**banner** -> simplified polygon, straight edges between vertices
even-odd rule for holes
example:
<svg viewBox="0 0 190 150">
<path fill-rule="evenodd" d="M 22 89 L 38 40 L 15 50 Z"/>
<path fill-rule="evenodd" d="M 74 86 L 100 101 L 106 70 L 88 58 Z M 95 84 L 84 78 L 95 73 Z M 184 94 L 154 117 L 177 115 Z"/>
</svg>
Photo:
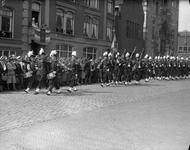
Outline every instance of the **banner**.
<svg viewBox="0 0 190 150">
<path fill-rule="evenodd" d="M 45 29 L 41 28 L 34 28 L 34 41 L 40 44 L 45 44 L 45 45 L 49 43 L 50 41 L 50 30 Z"/>
<path fill-rule="evenodd" d="M 117 42 L 115 33 L 114 32 L 114 37 L 112 42 L 111 49 L 115 52 L 117 52 Z"/>
</svg>

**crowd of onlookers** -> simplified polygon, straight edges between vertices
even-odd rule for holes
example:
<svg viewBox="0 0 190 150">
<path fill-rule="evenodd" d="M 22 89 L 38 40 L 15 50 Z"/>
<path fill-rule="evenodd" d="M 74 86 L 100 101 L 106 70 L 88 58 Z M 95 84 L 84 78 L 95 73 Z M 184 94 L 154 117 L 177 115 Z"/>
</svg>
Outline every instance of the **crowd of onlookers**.
<svg viewBox="0 0 190 150">
<path fill-rule="evenodd" d="M 26 72 L 27 68 L 27 64 L 23 62 L 23 58 L 19 56 L 17 57 L 12 57 L 8 58 L 5 56 L 1 56 L 0 59 L 0 75 L 1 73 L 0 82 L 0 91 L 18 90 L 25 89 L 27 86 L 27 77 L 26 79 L 24 75 Z M 101 69 L 97 67 L 99 63 L 101 60 L 101 58 L 94 59 L 78 58 L 76 62 L 77 64 L 77 74 L 78 76 L 75 84 L 80 85 L 78 84 L 83 84 L 100 83 L 102 80 L 102 71 Z M 58 73 L 58 81 L 61 86 L 67 85 L 67 79 L 69 78 L 69 74 L 68 72 L 63 70 L 61 73 Z M 70 59 L 71 58 L 60 58 L 59 61 L 65 64 L 69 63 Z M 33 85 L 34 88 L 37 84 L 40 77 L 37 75 Z M 45 88 L 47 85 L 46 79 L 43 84 Z"/>
</svg>

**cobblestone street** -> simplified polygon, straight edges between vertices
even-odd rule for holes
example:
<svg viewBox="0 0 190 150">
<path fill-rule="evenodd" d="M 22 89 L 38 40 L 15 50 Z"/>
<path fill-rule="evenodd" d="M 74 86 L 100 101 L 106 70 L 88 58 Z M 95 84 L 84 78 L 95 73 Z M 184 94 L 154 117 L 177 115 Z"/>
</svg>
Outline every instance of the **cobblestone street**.
<svg viewBox="0 0 190 150">
<path fill-rule="evenodd" d="M 86 85 L 78 86 L 78 91 L 73 93 L 67 93 L 67 87 L 62 87 L 62 94 L 52 93 L 51 97 L 45 94 L 44 88 L 39 95 L 34 95 L 32 90 L 27 95 L 22 91 L 0 93 L 0 150 L 53 150 L 98 149 L 117 149 L 166 150 L 187 150 L 190 143 L 190 80 L 188 79 L 174 81 L 158 81 L 152 80 L 148 83 L 143 82 L 140 86 L 133 85 L 126 87 L 123 85 L 112 85 L 108 87 L 102 87 L 98 84 L 92 85 Z"/>
</svg>

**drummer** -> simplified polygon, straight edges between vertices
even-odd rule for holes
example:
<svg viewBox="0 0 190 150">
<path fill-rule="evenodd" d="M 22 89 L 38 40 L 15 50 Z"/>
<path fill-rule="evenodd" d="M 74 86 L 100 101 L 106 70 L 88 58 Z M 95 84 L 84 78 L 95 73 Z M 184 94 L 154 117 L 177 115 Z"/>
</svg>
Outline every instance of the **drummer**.
<svg viewBox="0 0 190 150">
<path fill-rule="evenodd" d="M 50 56 L 52 60 L 51 64 L 50 65 L 50 73 L 48 75 L 49 80 L 48 83 L 49 84 L 48 91 L 47 90 L 46 94 L 49 95 L 52 93 L 53 86 L 54 87 L 57 89 L 57 94 L 60 94 L 61 92 L 60 87 L 57 81 L 57 74 L 60 70 L 61 72 L 61 65 L 58 63 L 57 58 L 57 54 L 56 50 L 52 50 L 50 54 Z"/>
</svg>

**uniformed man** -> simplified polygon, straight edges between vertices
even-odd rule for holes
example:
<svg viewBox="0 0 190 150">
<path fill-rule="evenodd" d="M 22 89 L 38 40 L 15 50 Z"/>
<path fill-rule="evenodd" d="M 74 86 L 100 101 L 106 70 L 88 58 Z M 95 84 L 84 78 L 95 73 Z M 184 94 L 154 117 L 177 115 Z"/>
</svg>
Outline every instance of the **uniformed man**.
<svg viewBox="0 0 190 150">
<path fill-rule="evenodd" d="M 135 84 L 138 85 L 140 84 L 141 76 L 141 72 L 142 62 L 139 56 L 139 52 L 138 54 L 137 52 L 136 57 L 134 64 L 134 76 L 136 81 Z"/>
<path fill-rule="evenodd" d="M 76 55 L 77 57 L 76 51 L 73 51 L 71 55 L 71 60 L 68 65 L 67 67 L 70 69 L 68 70 L 70 73 L 69 85 L 70 87 L 67 91 L 71 93 L 71 92 L 79 90 L 75 87 L 74 86 L 76 85 L 74 85 L 76 78 L 78 78 L 77 70 L 77 66 Z"/>
<path fill-rule="evenodd" d="M 125 86 L 130 85 L 131 85 L 132 75 L 132 70 L 133 64 L 131 59 L 130 56 L 130 55 L 128 51 L 125 55 L 126 60 L 125 58 L 124 68 L 125 82 L 124 81 Z"/>
</svg>

